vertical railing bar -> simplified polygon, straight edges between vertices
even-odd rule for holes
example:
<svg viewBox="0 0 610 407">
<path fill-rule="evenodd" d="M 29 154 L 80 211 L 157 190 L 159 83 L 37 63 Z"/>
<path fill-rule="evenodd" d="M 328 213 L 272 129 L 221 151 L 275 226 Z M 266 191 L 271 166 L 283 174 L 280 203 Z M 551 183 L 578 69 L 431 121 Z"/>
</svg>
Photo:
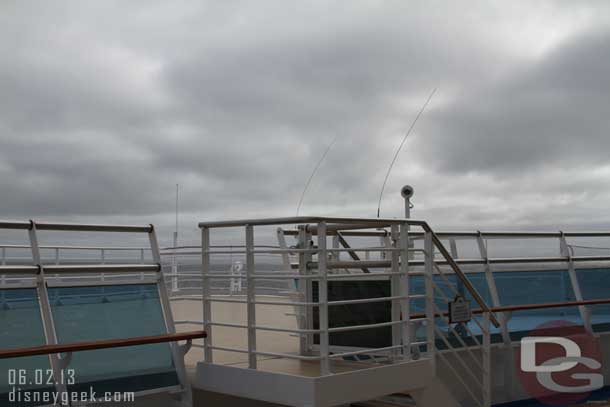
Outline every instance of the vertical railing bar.
<svg viewBox="0 0 610 407">
<path fill-rule="evenodd" d="M 308 278 L 305 285 L 306 295 L 307 301 L 313 301 L 313 281 Z M 313 329 L 313 321 L 314 311 L 313 307 L 306 307 L 307 313 L 306 318 L 307 329 Z M 305 254 L 303 266 L 305 275 L 308 275 L 312 273 L 312 271 L 308 269 L 307 265 L 313 258 L 313 252 L 310 251 Z M 313 241 L 312 240 L 313 236 L 305 227 L 305 231 L 304 240 L 305 248 L 311 249 L 313 245 Z M 310 352 L 313 348 L 314 340 L 314 335 L 312 334 L 307 335 L 308 344 L 308 348 Z"/>
<path fill-rule="evenodd" d="M 399 287 L 401 278 L 400 274 L 400 253 L 395 250 L 391 252 L 391 271 L 393 274 L 390 279 L 390 295 L 396 297 L 400 295 Z M 391 322 L 397 322 L 401 320 L 401 300 L 391 300 Z M 402 326 L 397 324 L 398 325 L 392 325 L 392 346 L 400 346 L 402 339 Z M 394 224 L 391 227 L 392 248 L 397 248 L 399 240 L 399 226 Z M 393 356 L 396 358 L 400 355 L 400 349 L 397 348 L 392 351 Z"/>
<path fill-rule="evenodd" d="M 1 263 L 3 266 L 6 265 L 6 249 L 7 248 L 3 247 L 1 249 L 1 253 L 2 260 L 1 258 Z M 0 283 L 3 287 L 6 283 L 6 275 L 2 274 L 1 276 L 0 274 Z M 5 294 L 3 290 L 2 292 L 2 302 L 3 302 L 5 298 Z"/>
<path fill-rule="evenodd" d="M 458 259 L 458 252 L 456 239 L 452 237 L 449 238 L 450 247 L 450 251 L 451 255 L 454 259 Z"/>
<path fill-rule="evenodd" d="M 469 333 L 473 340 L 477 346 L 481 346 L 481 343 L 476 339 L 476 335 L 473 332 L 468 326 L 468 324 L 463 325 L 467 333 Z M 441 290 L 435 282 L 434 286 L 436 290 L 440 293 L 443 298 L 444 301 L 448 303 L 450 301 Z M 471 319 L 479 326 L 481 330 L 483 330 L 483 326 L 478 320 L 475 316 Z M 443 313 L 441 311 L 437 305 L 435 303 L 435 308 L 439 317 L 444 317 Z M 450 318 L 446 317 L 448 321 L 448 319 Z"/>
<path fill-rule="evenodd" d="M 484 407 L 490 407 L 492 402 L 491 397 L 491 343 L 490 320 L 490 316 L 489 312 L 485 312 L 483 316 L 483 323 L 484 327 L 483 336 L 483 346 L 482 350 L 483 354 L 483 367 L 482 371 L 483 375 L 483 403 Z"/>
<path fill-rule="evenodd" d="M 210 229 L 207 227 L 201 227 L 202 253 L 202 267 L 201 271 L 202 275 L 202 296 L 203 330 L 207 333 L 207 337 L 204 341 L 204 361 L 208 363 L 213 363 L 213 353 L 212 348 L 213 344 L 212 333 L 213 328 L 210 324 L 212 321 L 212 314 L 210 296 L 211 295 L 209 273 L 210 275 Z"/>
<path fill-rule="evenodd" d="M 300 299 L 305 302 L 312 302 L 311 293 L 312 293 L 311 284 L 308 279 L 304 280 L 296 280 L 295 283 Z M 313 307 L 308 306 L 303 309 L 296 310 L 300 318 L 300 329 L 312 329 L 312 319 Z M 308 355 L 311 351 L 313 343 L 313 336 L 309 334 L 300 336 L 300 351 L 301 355 Z M 298 253 L 299 263 L 299 275 L 307 275 L 307 264 L 310 260 L 310 254 L 302 251 Z M 303 249 L 307 248 L 309 240 L 307 238 L 307 233 L 304 226 L 300 226 L 298 230 L 298 248 Z"/>
<path fill-rule="evenodd" d="M 256 303 L 255 282 L 254 275 L 255 271 L 254 244 L 254 240 L 253 225 L 246 225 L 245 228 L 246 252 L 247 294 L 247 323 L 248 327 L 247 332 L 249 369 L 257 369 L 257 359 L 256 352 L 257 348 L 256 341 Z"/>
<path fill-rule="evenodd" d="M 406 222 L 401 224 L 399 234 L 400 238 L 399 242 L 400 252 L 400 271 L 402 275 L 399 279 L 399 295 L 404 298 L 409 296 L 409 292 L 410 278 L 408 273 L 409 269 L 409 226 Z M 410 303 L 409 299 L 400 301 L 400 311 L 402 315 L 402 319 L 408 322 L 401 324 L 401 328 L 403 348 L 403 357 L 410 361 L 411 357 L 411 349 L 410 345 L 411 341 Z"/>
<path fill-rule="evenodd" d="M 172 282 L 171 280 L 172 292 L 174 293 L 178 292 L 178 260 L 176 251 L 176 247 L 175 247 L 171 250 L 173 250 L 172 259 L 171 270 Z"/>
<path fill-rule="evenodd" d="M 568 257 L 568 274 L 571 282 L 574 295 L 577 301 L 583 301 L 582 291 L 578 280 L 575 268 L 573 257 L 567 244 L 565 237 L 564 232 L 560 230 L 560 247 L 561 255 Z M 591 318 L 590 309 L 582 305 L 578 307 L 585 328 L 591 335 L 593 332 Z"/>
<path fill-rule="evenodd" d="M 458 371 L 454 368 L 452 363 L 451 363 L 443 352 L 438 352 L 439 356 L 444 360 L 445 364 L 458 380 L 476 404 L 482 407 L 484 407 L 479 399 L 469 386 L 465 382 L 462 375 L 458 373 Z"/>
<path fill-rule="evenodd" d="M 454 352 L 455 358 L 463 368 L 473 380 L 474 384 L 481 386 L 483 386 L 483 382 L 478 380 L 479 379 L 466 362 L 458 352 Z M 450 343 L 439 327 L 435 325 L 435 330 L 442 341 L 448 349 L 455 349 Z"/>
<path fill-rule="evenodd" d="M 175 324 L 167 290 L 167 286 L 164 277 L 161 266 L 161 258 L 159 246 L 155 229 L 152 224 L 148 234 L 153 261 L 159 266 L 157 286 L 167 333 L 172 334 L 176 332 Z M 192 393 L 187 374 L 183 353 L 180 351 L 178 343 L 174 342 L 169 343 L 178 377 L 184 392 L 181 395 L 182 401 L 188 405 L 192 404 Z"/>
<path fill-rule="evenodd" d="M 481 258 L 485 261 L 484 271 L 493 306 L 496 307 L 501 306 L 501 304 L 497 288 L 489 260 L 488 251 L 481 231 L 477 231 L 478 234 L 477 239 L 477 243 Z M 510 346 L 511 341 L 507 324 L 507 319 L 504 313 L 499 313 L 498 318 L 500 325 L 503 341 L 506 346 Z"/>
<path fill-rule="evenodd" d="M 445 272 L 443 272 L 441 268 L 435 263 L 435 268 L 438 272 L 438 274 L 452 291 L 456 294 L 459 293 L 456 287 L 454 287 L 448 279 Z M 433 280 L 433 285 L 442 296 L 444 301 L 449 302 L 450 300 L 444 293 L 437 284 Z M 473 320 L 482 330 L 482 324 L 475 318 Z M 469 328 L 467 324 L 464 324 L 465 329 L 473 335 Z"/>
<path fill-rule="evenodd" d="M 284 231 L 280 226 L 276 230 L 276 234 L 278 242 L 280 249 L 284 250 L 281 254 L 282 261 L 283 267 L 283 272 L 288 273 L 292 273 L 290 261 L 290 256 L 288 251 L 288 247 L 284 233 Z M 296 285 L 294 281 L 292 283 L 293 286 L 291 288 L 291 283 L 288 279 L 286 282 L 286 289 L 290 292 L 293 288 L 296 292 Z M 299 314 L 302 313 L 302 310 L 298 309 L 298 307 L 295 307 L 295 314 Z M 299 322 L 302 323 L 302 321 Z"/>
<path fill-rule="evenodd" d="M 145 260 L 144 253 L 144 248 L 141 248 L 140 251 L 140 263 L 143 264 L 144 264 Z M 140 273 L 140 279 L 143 280 L 145 279 L 144 273 Z"/>
<path fill-rule="evenodd" d="M 435 311 L 439 318 L 445 317 L 447 319 L 447 324 L 449 331 L 453 334 L 460 344 L 472 358 L 476 365 L 482 367 L 481 363 L 474 353 L 470 348 L 465 342 L 459 334 L 448 321 L 448 317 L 444 316 L 442 311 L 439 307 L 435 305 Z M 480 347 L 483 345 L 475 338 L 477 337 L 470 332 L 472 338 L 475 343 L 475 346 Z M 451 346 L 451 349 L 456 349 L 456 347 Z"/>
<path fill-rule="evenodd" d="M 329 345 L 329 340 L 328 301 L 327 261 L 328 256 L 327 251 L 327 235 L 326 237 L 327 226 L 325 222 L 320 222 L 318 225 L 318 266 L 319 280 L 318 284 L 319 312 L 320 337 L 321 375 L 324 376 L 330 374 Z"/>
<path fill-rule="evenodd" d="M 505 380 L 504 385 L 506 392 L 511 394 L 513 386 L 513 379 L 515 375 L 515 368 L 513 363 L 511 363 L 514 359 L 514 350 L 511 344 L 512 342 L 508 326 L 508 322 L 511 316 L 511 313 L 500 313 L 496 316 L 500 326 L 500 330 L 504 346 L 504 354 L 505 362 L 503 366 Z M 494 276 L 489 259 L 488 247 L 487 240 L 483 240 L 483 233 L 478 230 L 477 242 L 481 258 L 485 260 L 484 270 L 492 301 L 492 306 L 501 306 L 501 303 Z"/>
<path fill-rule="evenodd" d="M 340 247 L 339 235 L 335 234 L 332 238 L 332 248 L 335 249 L 339 249 Z M 340 257 L 341 253 L 340 251 L 332 250 L 331 253 L 332 259 L 336 261 L 340 261 Z"/>
<path fill-rule="evenodd" d="M 105 251 L 102 247 L 102 249 L 100 249 L 101 260 L 101 264 L 105 264 Z M 105 273 L 101 273 L 101 281 L 105 281 Z M 104 291 L 104 288 L 101 290 Z"/>
<path fill-rule="evenodd" d="M 435 331 L 434 302 L 433 274 L 434 250 L 431 231 L 426 230 L 424 240 L 425 264 L 425 281 L 426 303 L 427 335 L 427 352 L 433 364 L 434 369 L 436 364 L 435 357 Z"/>
<path fill-rule="evenodd" d="M 37 279 L 37 290 L 46 343 L 48 345 L 54 345 L 58 344 L 58 339 L 49 298 L 48 289 L 43 268 L 41 264 L 41 256 L 35 224 L 32 220 L 30 229 L 28 232 L 33 261 L 40 269 Z M 57 354 L 50 354 L 49 357 L 51 367 L 55 381 L 55 387 L 61 397 L 67 392 L 66 384 L 61 380 L 62 374 L 61 362 Z"/>
</svg>

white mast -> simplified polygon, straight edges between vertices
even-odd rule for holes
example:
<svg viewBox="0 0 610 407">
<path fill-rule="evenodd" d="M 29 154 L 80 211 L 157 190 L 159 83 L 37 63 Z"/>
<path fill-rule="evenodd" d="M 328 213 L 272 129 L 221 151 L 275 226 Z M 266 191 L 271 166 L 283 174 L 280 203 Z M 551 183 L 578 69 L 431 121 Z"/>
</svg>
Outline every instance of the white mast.
<svg viewBox="0 0 610 407">
<path fill-rule="evenodd" d="M 179 184 L 176 184 L 175 209 L 175 230 L 173 234 L 173 248 L 172 271 L 172 291 L 177 293 L 178 289 L 178 270 L 177 257 L 176 252 L 178 244 L 178 237 L 179 219 L 178 215 L 179 207 Z"/>
</svg>

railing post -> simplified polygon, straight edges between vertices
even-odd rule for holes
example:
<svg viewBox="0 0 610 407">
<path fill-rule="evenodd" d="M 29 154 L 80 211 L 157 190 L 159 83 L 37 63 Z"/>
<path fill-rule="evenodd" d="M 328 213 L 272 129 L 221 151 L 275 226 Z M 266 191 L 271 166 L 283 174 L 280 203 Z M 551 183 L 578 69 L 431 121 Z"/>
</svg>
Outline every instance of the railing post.
<svg viewBox="0 0 610 407">
<path fill-rule="evenodd" d="M 386 235 L 387 236 L 380 236 L 379 238 L 381 248 L 382 247 L 391 247 L 390 237 Z M 381 260 L 385 260 L 387 257 L 387 252 L 385 251 L 380 251 L 380 258 Z"/>
<path fill-rule="evenodd" d="M 425 282 L 426 304 L 426 314 L 427 324 L 426 328 L 427 334 L 427 353 L 433 364 L 435 365 L 435 355 L 436 351 L 435 338 L 435 304 L 433 280 L 434 260 L 434 248 L 432 238 L 432 232 L 429 230 L 425 230 L 424 242 L 425 262 Z"/>
<path fill-rule="evenodd" d="M 255 269 L 254 246 L 254 239 L 253 226 L 249 225 L 246 225 L 245 230 L 247 271 L 247 323 L 248 351 L 249 369 L 257 369 L 256 340 L 256 292 L 255 281 L 254 277 Z"/>
<path fill-rule="evenodd" d="M 409 288 L 409 266 L 408 261 L 410 253 L 409 250 L 409 238 L 408 234 L 409 230 L 409 226 L 407 222 L 400 224 L 400 239 L 399 243 L 400 251 L 400 260 L 401 258 L 400 268 L 401 276 L 400 274 L 399 294 L 402 298 L 400 301 L 400 309 L 402 316 L 403 323 L 401 327 L 403 350 L 403 357 L 407 359 L 411 359 L 411 346 L 410 348 L 411 336 L 410 309 Z"/>
<path fill-rule="evenodd" d="M 140 263 L 143 264 L 145 263 L 145 259 L 144 248 L 140 248 Z M 143 280 L 145 279 L 144 273 L 140 273 L 140 279 Z"/>
<path fill-rule="evenodd" d="M 577 277 L 573 257 L 572 259 L 572 254 L 565 238 L 564 232 L 560 232 L 560 254 L 568 258 L 568 273 L 576 301 L 583 301 L 583 297 L 580 285 Z M 584 326 L 588 333 L 593 334 L 590 311 L 586 306 L 582 305 L 578 307 L 581 318 L 583 322 Z"/>
<path fill-rule="evenodd" d="M 42 264 L 40 249 L 35 224 L 33 221 L 29 233 L 30 246 L 32 253 L 33 263 L 39 267 L 39 273 L 37 277 L 37 290 L 46 342 L 47 345 L 54 345 L 58 344 L 58 340 L 50 302 L 48 293 L 48 289 Z M 60 396 L 60 401 L 67 390 L 65 383 L 62 383 L 62 376 L 61 362 L 57 354 L 49 354 L 50 364 L 56 384 L 55 386 Z"/>
<path fill-rule="evenodd" d="M 6 248 L 4 247 L 2 247 L 1 252 L 2 253 L 1 256 L 2 257 L 1 261 L 1 265 L 6 265 Z M 5 284 L 6 280 L 6 276 L 4 275 L 0 275 L 0 284 L 3 285 Z M 4 290 L 2 293 L 2 298 L 4 301 Z"/>
<path fill-rule="evenodd" d="M 478 231 L 477 242 L 478 247 L 481 258 L 485 261 L 484 267 L 484 271 L 493 306 L 496 307 L 501 306 L 501 304 L 495 280 L 489 259 L 488 251 L 481 231 Z M 507 324 L 507 319 L 504 313 L 500 313 L 498 318 L 500 323 L 501 332 L 504 343 L 506 347 L 510 347 L 511 341 Z M 507 368 L 513 365 L 507 364 Z"/>
<path fill-rule="evenodd" d="M 172 285 L 172 292 L 176 294 L 179 290 L 178 279 L 178 261 L 176 252 L 176 248 L 173 249 L 172 264 L 171 269 L 172 271 L 171 276 L 172 282 L 171 287 Z"/>
<path fill-rule="evenodd" d="M 158 273 L 158 281 L 157 286 L 167 333 L 172 334 L 176 333 L 175 324 L 165 280 L 161 265 L 161 256 L 155 228 L 151 224 L 151 228 L 148 234 L 151 250 L 153 262 L 159 266 Z M 188 405 L 192 404 L 192 395 L 191 388 L 189 384 L 183 354 L 179 351 L 179 346 L 177 342 L 170 342 L 170 348 L 179 380 L 184 391 L 181 396 L 182 401 Z"/>
<path fill-rule="evenodd" d="M 208 363 L 213 363 L 213 352 L 211 347 L 213 346 L 212 337 L 212 314 L 210 296 L 211 295 L 210 286 L 210 229 L 206 227 L 201 227 L 202 251 L 202 285 L 203 329 L 207 334 L 207 338 L 204 341 L 204 361 Z"/>
<path fill-rule="evenodd" d="M 306 302 L 312 302 L 312 284 L 310 279 L 296 279 L 297 289 L 301 297 Z M 301 324 L 300 329 L 313 329 L 313 306 L 305 306 L 301 311 Z M 299 275 L 304 276 L 309 273 L 307 266 L 308 262 L 310 262 L 312 258 L 311 252 L 306 252 L 300 251 L 298 255 L 299 259 Z M 300 351 L 302 355 L 310 354 L 313 344 L 313 334 L 305 334 L 300 336 Z M 311 237 L 308 233 L 305 226 L 299 226 L 298 239 L 298 248 L 302 250 L 309 249 L 309 244 Z"/>
<path fill-rule="evenodd" d="M 328 254 L 327 253 L 327 226 L 325 222 L 320 222 L 318 225 L 318 265 L 319 281 L 318 285 L 319 313 L 320 345 L 321 367 L 321 376 L 330 374 L 329 345 L 329 340 L 328 301 L 327 263 Z"/>
<path fill-rule="evenodd" d="M 491 397 L 491 349 L 490 316 L 489 312 L 485 312 L 483 315 L 483 336 L 482 357 L 483 367 L 482 371 L 483 375 L 483 407 L 490 407 L 492 402 Z"/>
<path fill-rule="evenodd" d="M 396 249 L 391 252 L 391 271 L 393 274 L 390 279 L 390 294 L 392 297 L 396 297 L 400 295 L 400 286 L 401 280 L 404 276 L 400 276 L 400 254 Z M 395 299 L 391 301 L 391 322 L 396 323 L 401 322 L 401 303 L 407 300 L 401 299 L 399 300 Z M 402 341 L 402 329 L 404 324 L 396 324 L 392 326 L 392 346 L 400 346 Z M 392 248 L 397 249 L 399 246 L 399 230 L 398 225 L 394 224 L 391 227 Z M 401 353 L 399 347 L 391 351 L 396 359 Z"/>
<path fill-rule="evenodd" d="M 60 264 L 60 250 L 59 248 L 55 248 L 55 264 L 58 265 Z"/>
<path fill-rule="evenodd" d="M 335 249 L 339 249 L 340 245 L 339 239 L 339 235 L 336 234 L 332 239 L 332 246 L 334 250 L 332 252 L 332 259 L 335 261 L 340 261 L 341 253 L 341 252 Z"/>
<path fill-rule="evenodd" d="M 276 234 L 279 246 L 282 250 L 281 256 L 284 269 L 285 273 L 291 273 L 290 256 L 288 250 L 288 246 L 285 238 L 284 231 L 280 226 L 276 230 Z"/>
</svg>

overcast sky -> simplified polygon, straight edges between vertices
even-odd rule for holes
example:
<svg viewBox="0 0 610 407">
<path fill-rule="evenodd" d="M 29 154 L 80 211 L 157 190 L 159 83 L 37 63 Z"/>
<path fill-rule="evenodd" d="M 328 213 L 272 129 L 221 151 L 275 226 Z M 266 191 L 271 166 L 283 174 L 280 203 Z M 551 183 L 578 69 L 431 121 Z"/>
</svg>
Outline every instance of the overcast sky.
<svg viewBox="0 0 610 407">
<path fill-rule="evenodd" d="M 379 191 L 390 159 L 420 107 L 435 87 L 437 92 L 406 143 L 390 177 L 382 205 L 382 216 L 401 216 L 400 187 L 407 182 L 416 188 L 413 216 L 427 220 L 437 227 L 480 229 L 515 227 L 566 229 L 610 225 L 610 2 L 601 1 L 487 1 L 483 2 L 397 1 L 218 1 L 214 2 L 122 1 L 41 1 L 5 0 L 0 3 L 0 218 L 106 222 L 157 223 L 168 239 L 173 220 L 175 183 L 181 184 L 181 223 L 187 239 L 195 236 L 197 220 L 294 215 L 303 185 L 332 138 L 338 138 L 312 182 L 300 213 L 375 217 Z"/>
</svg>

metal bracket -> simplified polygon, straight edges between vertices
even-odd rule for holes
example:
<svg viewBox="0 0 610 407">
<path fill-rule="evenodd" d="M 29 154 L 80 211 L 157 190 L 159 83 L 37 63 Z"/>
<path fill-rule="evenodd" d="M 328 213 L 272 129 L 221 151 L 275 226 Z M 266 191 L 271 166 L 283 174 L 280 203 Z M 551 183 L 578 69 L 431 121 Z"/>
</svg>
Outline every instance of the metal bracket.
<svg viewBox="0 0 610 407">
<path fill-rule="evenodd" d="M 192 346 L 192 339 L 188 339 L 185 344 L 181 345 L 178 345 L 178 350 L 182 357 L 183 359 L 185 356 L 190 350 Z"/>
<path fill-rule="evenodd" d="M 58 363 L 61 370 L 66 370 L 70 364 L 72 360 L 72 352 L 66 352 L 65 356 L 61 356 L 61 354 L 57 354 Z"/>
</svg>

